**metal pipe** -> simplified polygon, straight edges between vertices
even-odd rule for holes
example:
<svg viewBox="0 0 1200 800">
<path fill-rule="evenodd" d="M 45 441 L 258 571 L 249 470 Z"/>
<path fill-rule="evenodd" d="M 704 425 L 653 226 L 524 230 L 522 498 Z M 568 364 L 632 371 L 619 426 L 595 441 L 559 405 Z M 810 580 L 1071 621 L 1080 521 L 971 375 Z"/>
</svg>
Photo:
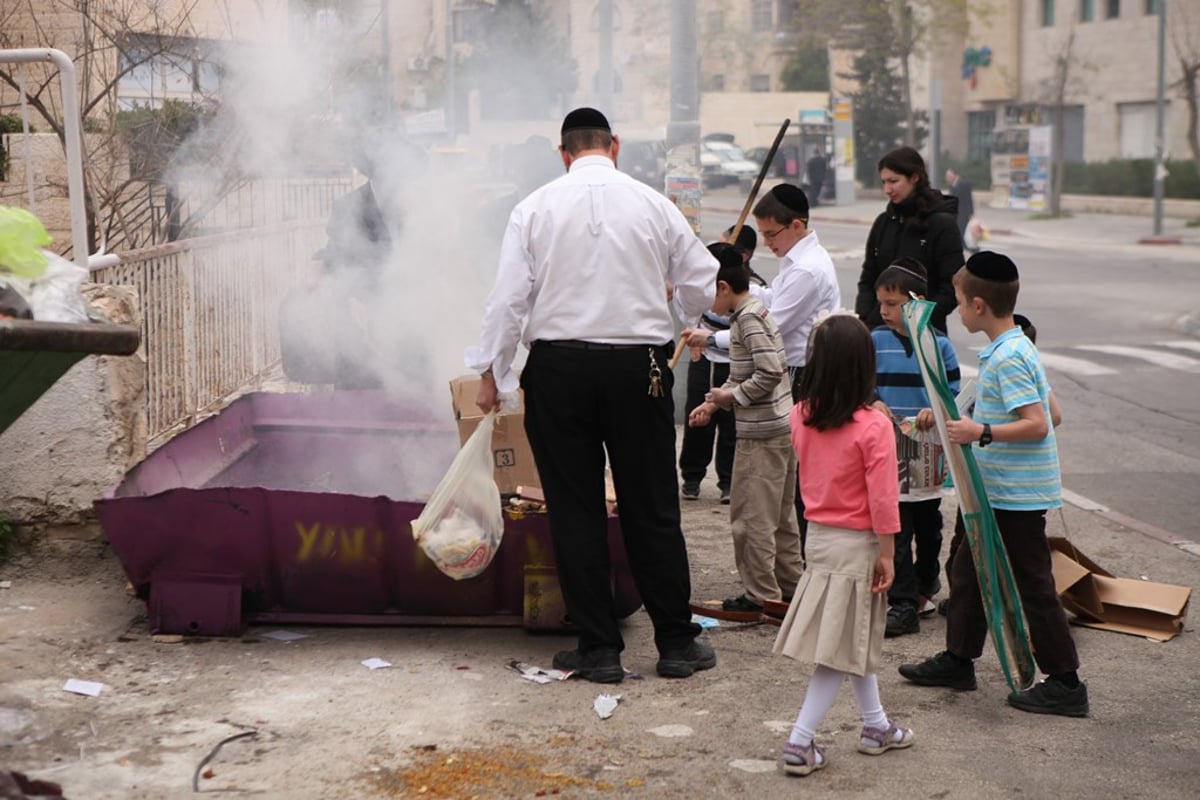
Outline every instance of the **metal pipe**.
<svg viewBox="0 0 1200 800">
<path fill-rule="evenodd" d="M 1158 50 L 1156 116 L 1156 151 L 1153 190 L 1153 233 L 1157 236 L 1162 234 L 1163 224 L 1163 201 L 1166 170 L 1164 161 L 1165 157 L 1165 60 L 1166 0 L 1159 0 L 1158 9 Z"/>
<path fill-rule="evenodd" d="M 613 106 L 615 84 L 613 70 L 613 31 L 614 17 L 613 0 L 600 0 L 598 7 L 599 58 L 598 71 L 598 106 L 608 115 L 615 116 Z"/>
<path fill-rule="evenodd" d="M 49 61 L 55 64 L 59 70 L 64 122 L 64 141 L 67 161 L 68 191 L 71 218 L 73 258 L 78 265 L 86 269 L 89 263 L 87 241 L 87 222 L 84 189 L 82 138 L 76 74 L 73 62 L 63 51 L 51 48 L 33 48 L 27 49 L 0 50 L 0 63 L 29 63 Z"/>
</svg>

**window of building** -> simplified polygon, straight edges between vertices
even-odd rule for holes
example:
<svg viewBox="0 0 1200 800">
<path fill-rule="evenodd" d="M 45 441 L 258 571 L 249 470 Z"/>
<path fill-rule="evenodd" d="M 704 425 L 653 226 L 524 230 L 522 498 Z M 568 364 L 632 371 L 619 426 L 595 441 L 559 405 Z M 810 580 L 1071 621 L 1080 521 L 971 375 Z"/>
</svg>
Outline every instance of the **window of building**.
<svg viewBox="0 0 1200 800">
<path fill-rule="evenodd" d="M 1095 18 L 1095 5 L 1094 0 L 1081 0 L 1080 11 L 1080 22 L 1092 22 Z"/>
<path fill-rule="evenodd" d="M 765 74 L 753 74 L 750 79 L 750 91 L 755 92 L 768 92 L 771 90 L 770 83 L 770 76 Z"/>
<path fill-rule="evenodd" d="M 1106 19 L 1115 19 L 1120 17 L 1120 0 L 1106 0 Z"/>
<path fill-rule="evenodd" d="M 1043 27 L 1050 27 L 1054 25 L 1055 9 L 1055 0 L 1042 0 L 1041 7 L 1041 23 Z"/>
<path fill-rule="evenodd" d="M 772 30 L 773 26 L 773 0 L 752 0 L 750 8 L 751 14 L 751 30 L 755 32 L 764 32 Z"/>
<path fill-rule="evenodd" d="M 704 91 L 717 92 L 725 91 L 725 74 L 714 74 L 708 76 L 704 81 Z"/>
<path fill-rule="evenodd" d="M 779 0 L 778 19 L 778 26 L 780 30 L 790 32 L 797 25 L 799 16 L 799 0 Z"/>
<path fill-rule="evenodd" d="M 1160 10 L 1161 0 L 1145 0 L 1145 13 L 1148 15 L 1158 14 Z"/>
<path fill-rule="evenodd" d="M 710 12 L 707 15 L 706 29 L 708 34 L 713 35 L 719 34 L 723 32 L 725 28 L 725 16 L 724 11 L 719 10 Z"/>
<path fill-rule="evenodd" d="M 128 110 L 140 107 L 159 108 L 166 99 L 193 101 L 217 93 L 220 82 L 220 68 L 215 61 L 216 49 L 212 42 L 187 38 L 162 38 L 150 36 L 131 35 L 123 44 L 119 56 L 119 68 L 123 73 L 117 81 L 117 98 L 119 109 Z"/>
<path fill-rule="evenodd" d="M 967 157 L 969 161 L 984 161 L 990 159 L 992 133 L 995 126 L 996 114 L 994 110 L 968 112 L 968 130 Z"/>
<path fill-rule="evenodd" d="M 1157 117 L 1155 102 L 1131 103 L 1118 104 L 1118 111 L 1120 131 L 1120 157 L 1125 158 L 1152 158 L 1156 155 L 1155 150 Z M 1165 126 L 1169 131 L 1169 111 L 1170 107 L 1169 102 L 1164 110 L 1165 116 L 1164 120 Z"/>
</svg>

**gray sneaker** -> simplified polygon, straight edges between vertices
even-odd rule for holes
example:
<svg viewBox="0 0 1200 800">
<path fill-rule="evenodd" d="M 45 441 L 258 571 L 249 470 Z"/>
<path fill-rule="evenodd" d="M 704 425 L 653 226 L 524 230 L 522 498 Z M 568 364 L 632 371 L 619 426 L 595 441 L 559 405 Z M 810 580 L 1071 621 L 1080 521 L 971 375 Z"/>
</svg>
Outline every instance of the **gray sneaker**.
<svg viewBox="0 0 1200 800">
<path fill-rule="evenodd" d="M 684 482 L 682 489 L 682 498 L 690 500 L 696 500 L 699 498 L 700 490 L 700 486 L 698 482 Z"/>
</svg>

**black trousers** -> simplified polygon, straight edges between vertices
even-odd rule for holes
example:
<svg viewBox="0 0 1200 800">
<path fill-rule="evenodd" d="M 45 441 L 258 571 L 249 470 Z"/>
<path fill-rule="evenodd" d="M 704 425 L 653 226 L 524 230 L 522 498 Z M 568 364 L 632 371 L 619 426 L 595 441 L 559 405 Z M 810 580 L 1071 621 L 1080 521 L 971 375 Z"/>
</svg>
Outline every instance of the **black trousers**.
<svg viewBox="0 0 1200 800">
<path fill-rule="evenodd" d="M 582 651 L 624 647 L 613 602 L 604 492 L 605 450 L 611 465 L 624 544 L 636 585 L 655 629 L 655 642 L 660 652 L 688 646 L 701 629 L 691 621 L 689 561 L 681 525 L 675 457 L 675 428 L 672 392 L 674 375 L 667 367 L 673 351 L 668 345 L 585 349 L 535 341 L 521 377 L 525 403 L 525 427 L 544 490 L 559 579 L 570 620 L 580 629 L 579 646 Z M 651 352 L 661 370 L 662 392 L 657 398 L 648 393 Z"/>
<path fill-rule="evenodd" d="M 805 517 L 805 508 L 800 488 L 801 476 L 798 471 L 797 478 L 797 485 L 795 495 L 795 505 L 801 545 L 801 557 L 805 559 L 805 552 L 807 533 L 807 521 Z M 793 404 L 798 403 L 800 382 L 803 372 L 803 367 L 798 368 L 789 368 L 791 375 L 791 393 Z"/>
<path fill-rule="evenodd" d="M 932 597 L 940 585 L 939 575 L 941 567 L 939 560 L 942 543 L 942 520 L 939 497 L 926 500 L 900 503 L 901 530 L 894 538 L 895 554 L 895 576 L 893 584 L 888 593 L 889 603 L 893 605 L 902 604 L 917 605 L 919 596 Z"/>
<path fill-rule="evenodd" d="M 727 490 L 731 484 L 736 438 L 734 414 L 732 409 L 717 410 L 710 425 L 695 427 L 684 425 L 683 441 L 679 459 L 680 474 L 685 483 L 700 483 L 704 477 L 708 466 L 713 459 L 713 446 L 716 439 L 716 471 L 719 488 Z M 685 417 L 704 402 L 705 394 L 714 386 L 722 386 L 729 377 L 729 364 L 713 362 L 702 356 L 698 360 L 689 362 L 685 406 Z"/>
<path fill-rule="evenodd" d="M 1053 675 L 1071 672 L 1078 668 L 1079 660 L 1067 619 L 1054 585 L 1049 547 L 1045 535 L 1045 511 L 1009 511 L 996 509 L 995 515 L 1024 611 L 1036 662 L 1045 675 Z M 987 634 L 987 624 L 972 554 L 968 544 L 957 548 L 952 566 L 952 585 L 947 616 L 947 650 L 963 658 L 974 659 L 981 655 Z"/>
</svg>

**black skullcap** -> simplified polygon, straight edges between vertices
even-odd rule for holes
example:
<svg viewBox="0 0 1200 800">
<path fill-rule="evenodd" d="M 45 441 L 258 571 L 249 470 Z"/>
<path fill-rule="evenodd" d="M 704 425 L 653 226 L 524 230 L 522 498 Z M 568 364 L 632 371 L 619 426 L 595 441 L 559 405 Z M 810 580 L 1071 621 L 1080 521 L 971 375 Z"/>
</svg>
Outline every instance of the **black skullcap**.
<svg viewBox="0 0 1200 800">
<path fill-rule="evenodd" d="M 807 218 L 809 213 L 809 202 L 803 190 L 792 184 L 783 183 L 775 186 L 770 193 L 786 207 L 801 217 Z"/>
<path fill-rule="evenodd" d="M 718 261 L 721 268 L 734 267 L 743 267 L 743 259 L 740 250 L 733 245 L 722 242 L 714 242 L 708 246 L 708 250 Z"/>
<path fill-rule="evenodd" d="M 974 254 L 967 260 L 965 265 L 969 273 L 985 280 L 999 282 L 1010 282 L 1018 280 L 1018 271 L 1014 262 L 1008 256 L 992 251 L 983 250 Z"/>
<path fill-rule="evenodd" d="M 757 247 L 757 235 L 753 228 L 747 225 L 743 225 L 739 231 L 736 240 L 732 243 L 739 251 L 745 255 L 753 255 Z"/>
<path fill-rule="evenodd" d="M 607 119 L 601 111 L 588 107 L 580 107 L 569 112 L 564 119 L 561 130 L 561 135 L 573 130 L 586 129 L 597 129 L 611 132 L 611 128 Z"/>
</svg>

